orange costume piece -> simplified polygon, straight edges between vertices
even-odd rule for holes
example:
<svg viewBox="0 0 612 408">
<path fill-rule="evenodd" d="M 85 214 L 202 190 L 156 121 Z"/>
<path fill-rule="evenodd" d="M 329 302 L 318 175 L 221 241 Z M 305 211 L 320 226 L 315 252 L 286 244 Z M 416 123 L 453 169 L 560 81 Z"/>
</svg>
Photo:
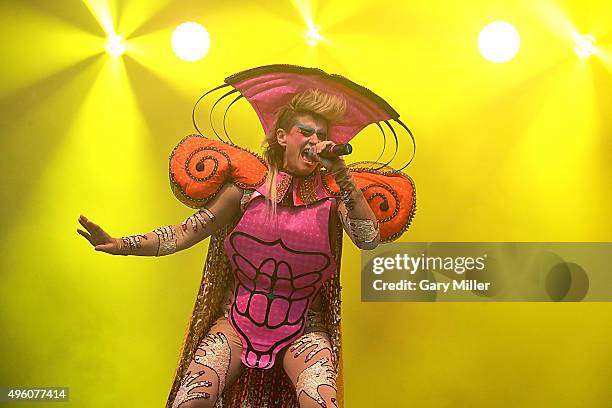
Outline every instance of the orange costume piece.
<svg viewBox="0 0 612 408">
<path fill-rule="evenodd" d="M 204 206 L 221 188 L 223 184 L 229 180 L 236 185 L 245 189 L 254 189 L 262 185 L 266 178 L 267 166 L 261 157 L 240 147 L 193 134 L 184 138 L 173 151 L 170 158 L 170 177 L 172 190 L 177 198 L 186 205 L 195 209 Z M 379 222 L 381 242 L 391 242 L 401 235 L 409 226 L 415 212 L 415 187 L 411 177 L 387 167 L 382 170 L 372 170 L 377 163 L 362 162 L 351 164 L 349 168 L 358 188 L 360 188 Z M 323 169 L 322 178 L 326 189 L 331 195 L 340 197 L 340 190 L 332 176 Z"/>
</svg>

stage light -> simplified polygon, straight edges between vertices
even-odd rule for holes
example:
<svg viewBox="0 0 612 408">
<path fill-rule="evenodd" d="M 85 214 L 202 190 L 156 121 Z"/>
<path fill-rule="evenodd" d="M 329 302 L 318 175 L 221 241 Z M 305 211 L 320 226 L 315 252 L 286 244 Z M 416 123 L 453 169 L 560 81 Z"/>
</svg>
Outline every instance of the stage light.
<svg viewBox="0 0 612 408">
<path fill-rule="evenodd" d="M 200 24 L 193 22 L 187 22 L 179 25 L 173 32 L 171 41 L 174 53 L 181 59 L 192 62 L 201 59 L 207 54 L 210 46 L 210 37 L 208 31 Z"/>
<path fill-rule="evenodd" d="M 106 45 L 106 49 L 108 53 L 116 57 L 121 56 L 125 52 L 126 48 L 123 42 L 123 38 L 120 36 L 114 34 L 110 34 L 108 38 Z"/>
<path fill-rule="evenodd" d="M 483 28 L 479 35 L 478 42 L 479 49 L 484 58 L 494 63 L 502 63 L 511 60 L 517 53 L 520 47 L 520 35 L 514 26 L 506 22 L 498 21 L 489 24 Z"/>
<path fill-rule="evenodd" d="M 308 22 L 307 25 L 308 25 L 308 29 L 305 35 L 306 41 L 309 46 L 315 46 L 323 38 L 317 29 L 312 22 Z"/>
<path fill-rule="evenodd" d="M 594 46 L 595 38 L 591 35 L 576 35 L 576 46 L 574 50 L 581 59 L 585 59 L 597 52 L 597 48 Z"/>
</svg>

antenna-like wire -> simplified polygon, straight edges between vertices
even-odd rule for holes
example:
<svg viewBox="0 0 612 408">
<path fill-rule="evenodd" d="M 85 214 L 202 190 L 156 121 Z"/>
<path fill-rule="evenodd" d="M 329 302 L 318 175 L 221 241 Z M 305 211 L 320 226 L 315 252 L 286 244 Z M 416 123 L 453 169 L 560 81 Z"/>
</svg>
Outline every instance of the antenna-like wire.
<svg viewBox="0 0 612 408">
<path fill-rule="evenodd" d="M 230 142 L 230 143 L 234 144 L 227 131 L 226 126 L 226 116 L 231 106 L 237 101 L 243 97 L 243 95 L 240 95 L 234 99 L 227 107 L 224 113 L 223 118 L 223 127 L 224 133 Z"/>
<path fill-rule="evenodd" d="M 212 116 L 215 108 L 219 102 L 228 96 L 238 91 L 237 89 L 233 89 L 222 96 L 214 103 L 210 110 L 209 119 L 212 131 L 219 140 L 224 141 L 219 135 L 214 127 L 213 121 L 212 120 Z"/>
<path fill-rule="evenodd" d="M 382 134 L 383 138 L 383 147 L 381 152 L 375 162 L 378 162 L 382 157 L 385 151 L 386 145 L 386 135 L 383 128 L 382 127 L 377 121 L 375 124 L 379 129 Z"/>
<path fill-rule="evenodd" d="M 199 129 L 196 123 L 195 116 L 195 111 L 198 104 L 205 96 L 215 91 L 224 87 L 229 86 L 228 84 L 223 84 L 221 85 L 216 87 L 208 91 L 201 96 L 200 97 L 196 102 L 192 111 L 192 121 L 194 126 L 196 130 L 200 135 L 204 136 Z"/>
<path fill-rule="evenodd" d="M 413 144 L 413 152 L 411 157 L 409 161 L 404 166 L 397 170 L 401 171 L 405 168 L 411 163 L 415 156 L 416 152 L 416 144 L 415 139 L 413 134 L 407 126 L 398 118 L 393 120 L 396 122 L 406 130 L 410 136 Z"/>
<path fill-rule="evenodd" d="M 389 165 L 397 155 L 398 149 L 399 144 L 397 135 L 395 130 L 389 122 L 385 120 L 384 123 L 388 126 L 392 133 L 394 138 L 395 144 L 395 150 L 392 157 L 385 164 L 379 168 L 377 170 Z"/>
</svg>

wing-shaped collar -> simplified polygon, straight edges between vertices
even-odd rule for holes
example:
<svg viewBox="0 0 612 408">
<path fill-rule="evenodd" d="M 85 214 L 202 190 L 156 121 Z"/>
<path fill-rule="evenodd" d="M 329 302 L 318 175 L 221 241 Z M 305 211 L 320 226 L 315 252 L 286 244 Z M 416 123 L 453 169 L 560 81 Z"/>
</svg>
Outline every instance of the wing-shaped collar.
<svg viewBox="0 0 612 408">
<path fill-rule="evenodd" d="M 294 175 L 286 171 L 279 171 L 276 178 L 276 190 L 277 194 L 276 199 L 277 204 L 281 204 L 288 201 L 286 195 L 291 194 L 291 203 L 295 206 L 307 205 L 326 198 L 334 196 L 328 190 L 324 188 L 320 172 L 317 171 L 308 176 L 300 176 Z M 265 182 L 257 188 L 257 192 L 264 196 L 269 198 L 268 187 Z"/>
</svg>

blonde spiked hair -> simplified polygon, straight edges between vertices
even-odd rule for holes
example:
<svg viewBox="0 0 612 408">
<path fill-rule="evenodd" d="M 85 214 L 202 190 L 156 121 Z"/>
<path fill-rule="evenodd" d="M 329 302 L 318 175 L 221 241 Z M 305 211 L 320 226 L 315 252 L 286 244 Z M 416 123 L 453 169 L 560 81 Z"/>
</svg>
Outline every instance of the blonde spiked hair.
<svg viewBox="0 0 612 408">
<path fill-rule="evenodd" d="M 328 127 L 331 126 L 341 120 L 346 110 L 346 101 L 341 97 L 336 95 L 325 93 L 317 89 L 308 89 L 306 91 L 296 94 L 287 105 L 283 106 L 277 111 L 275 125 L 266 136 L 263 143 L 264 149 L 263 155 L 269 169 L 266 181 L 268 188 L 272 214 L 276 213 L 276 199 L 277 195 L 276 186 L 276 180 L 279 169 L 283 166 L 284 148 L 278 144 L 276 133 L 278 129 L 284 129 L 287 133 L 295 124 L 296 118 L 303 115 L 309 115 L 317 119 L 322 119 L 327 122 Z"/>
</svg>

